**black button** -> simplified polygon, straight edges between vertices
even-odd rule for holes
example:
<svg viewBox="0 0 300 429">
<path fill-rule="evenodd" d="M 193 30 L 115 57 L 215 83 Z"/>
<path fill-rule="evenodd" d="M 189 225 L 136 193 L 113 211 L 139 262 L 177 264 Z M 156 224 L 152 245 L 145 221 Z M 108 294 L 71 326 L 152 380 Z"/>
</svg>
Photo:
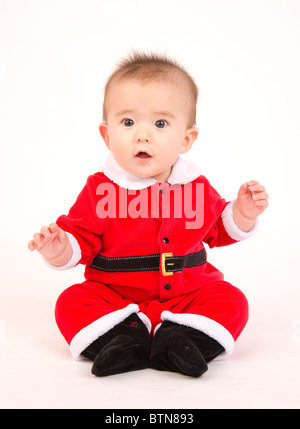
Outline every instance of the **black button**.
<svg viewBox="0 0 300 429">
<path fill-rule="evenodd" d="M 169 243 L 169 241 L 168 237 L 164 237 L 163 240 L 164 243 L 167 244 Z"/>
<path fill-rule="evenodd" d="M 160 193 L 163 194 L 165 193 L 165 190 L 164 189 L 160 189 Z"/>
<path fill-rule="evenodd" d="M 165 290 L 170 290 L 171 289 L 171 285 L 169 284 L 165 284 L 164 287 Z"/>
</svg>

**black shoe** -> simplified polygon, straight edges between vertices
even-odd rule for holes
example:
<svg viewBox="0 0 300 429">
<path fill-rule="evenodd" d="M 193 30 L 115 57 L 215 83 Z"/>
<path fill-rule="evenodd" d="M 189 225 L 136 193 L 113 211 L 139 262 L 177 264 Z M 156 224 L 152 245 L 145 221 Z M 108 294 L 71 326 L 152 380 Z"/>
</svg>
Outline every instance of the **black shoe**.
<svg viewBox="0 0 300 429">
<path fill-rule="evenodd" d="M 101 336 L 85 349 L 82 353 L 82 355 L 93 361 L 92 374 L 99 376 L 104 376 L 148 368 L 149 367 L 150 345 L 150 336 L 148 330 L 136 313 L 132 313 L 129 317 Z"/>
<path fill-rule="evenodd" d="M 178 372 L 193 377 L 199 377 L 208 370 L 207 363 L 211 361 L 225 350 L 219 343 L 199 330 L 182 325 L 167 321 L 164 321 L 156 333 L 152 344 L 150 366 L 155 369 L 163 371 L 167 371 Z"/>
</svg>

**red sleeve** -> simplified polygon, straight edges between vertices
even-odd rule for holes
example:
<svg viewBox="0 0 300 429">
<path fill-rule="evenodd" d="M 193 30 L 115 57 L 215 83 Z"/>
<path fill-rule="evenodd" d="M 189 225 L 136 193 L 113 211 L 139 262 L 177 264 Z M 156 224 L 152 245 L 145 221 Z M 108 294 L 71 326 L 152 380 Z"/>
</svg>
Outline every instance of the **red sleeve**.
<svg viewBox="0 0 300 429">
<path fill-rule="evenodd" d="M 237 241 L 230 237 L 224 227 L 221 215 L 223 211 L 229 202 L 226 202 L 219 194 L 211 185 L 207 179 L 202 176 L 205 186 L 204 190 L 205 194 L 204 201 L 204 222 L 207 226 L 207 231 L 204 237 L 203 241 L 208 244 L 210 248 L 224 246 L 235 243 Z"/>
<path fill-rule="evenodd" d="M 86 184 L 78 196 L 76 201 L 69 211 L 68 215 L 63 215 L 58 218 L 57 221 L 58 226 L 67 232 L 71 233 L 77 241 L 80 247 L 82 256 L 79 263 L 86 264 L 101 250 L 101 238 L 103 223 L 97 216 L 96 211 L 96 206 L 97 202 L 96 197 L 96 189 L 99 182 L 98 174 L 96 174 L 88 177 Z"/>
</svg>

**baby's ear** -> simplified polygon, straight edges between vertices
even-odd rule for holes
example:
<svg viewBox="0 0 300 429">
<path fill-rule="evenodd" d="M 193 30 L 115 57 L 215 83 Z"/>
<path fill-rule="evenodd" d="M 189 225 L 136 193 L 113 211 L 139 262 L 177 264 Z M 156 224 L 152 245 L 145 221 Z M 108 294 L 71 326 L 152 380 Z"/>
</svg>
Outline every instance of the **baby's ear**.
<svg viewBox="0 0 300 429">
<path fill-rule="evenodd" d="M 107 124 L 104 122 L 102 122 L 99 126 L 99 130 L 100 134 L 102 137 L 105 143 L 105 144 L 110 151 L 110 142 L 108 134 Z"/>
<path fill-rule="evenodd" d="M 194 127 L 187 129 L 186 134 L 180 153 L 183 154 L 189 151 L 197 138 L 199 133 L 198 128 Z"/>
</svg>

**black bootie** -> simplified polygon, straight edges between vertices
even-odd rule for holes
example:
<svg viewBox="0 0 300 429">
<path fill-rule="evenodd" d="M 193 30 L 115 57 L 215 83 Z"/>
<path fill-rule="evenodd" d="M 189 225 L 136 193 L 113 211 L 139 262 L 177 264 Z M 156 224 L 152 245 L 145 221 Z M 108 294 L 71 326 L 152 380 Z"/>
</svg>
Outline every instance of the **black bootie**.
<svg viewBox="0 0 300 429">
<path fill-rule="evenodd" d="M 208 370 L 207 363 L 211 361 L 225 350 L 217 341 L 200 331 L 196 329 L 168 321 L 164 321 L 156 333 L 153 340 L 151 351 L 150 367 L 162 371 L 167 371 L 178 372 L 193 377 L 199 377 Z"/>
<path fill-rule="evenodd" d="M 150 336 L 148 330 L 136 313 L 130 314 L 130 316 L 100 337 L 87 347 L 82 353 L 83 356 L 93 361 L 92 374 L 99 376 L 104 376 L 148 368 L 149 367 L 150 347 Z"/>
</svg>

